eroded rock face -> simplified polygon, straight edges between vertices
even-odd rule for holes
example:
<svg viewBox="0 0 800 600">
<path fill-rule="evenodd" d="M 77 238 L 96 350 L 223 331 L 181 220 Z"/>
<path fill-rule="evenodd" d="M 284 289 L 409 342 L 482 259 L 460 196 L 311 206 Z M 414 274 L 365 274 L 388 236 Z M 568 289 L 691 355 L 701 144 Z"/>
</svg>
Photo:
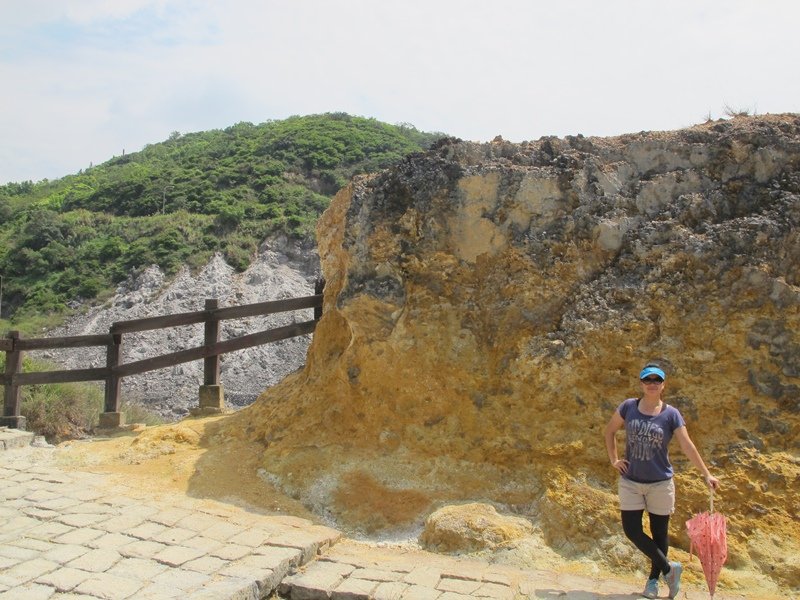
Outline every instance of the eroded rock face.
<svg viewBox="0 0 800 600">
<path fill-rule="evenodd" d="M 682 410 L 694 441 L 724 483 L 715 506 L 729 516 L 732 566 L 762 568 L 785 584 L 798 583 L 798 570 L 783 558 L 800 551 L 800 467 L 798 457 L 800 422 L 800 116 L 779 115 L 714 122 L 675 132 L 644 133 L 612 138 L 547 138 L 524 144 L 447 142 L 388 171 L 355 180 L 337 196 L 318 226 L 319 251 L 327 283 L 324 315 L 315 334 L 304 371 L 286 379 L 235 418 L 248 435 L 265 443 L 264 468 L 289 491 L 345 527 L 370 531 L 419 526 L 426 514 L 444 502 L 487 500 L 512 507 L 538 525 L 553 548 L 565 554 L 598 558 L 605 543 L 619 535 L 614 472 L 608 463 L 601 430 L 622 399 L 639 394 L 638 371 L 647 360 L 658 359 L 668 371 L 667 400 Z M 674 446 L 680 504 L 673 523 L 674 544 L 689 549 L 680 524 L 709 503 L 702 480 Z M 354 488 L 347 482 L 367 480 L 371 485 Z"/>
</svg>

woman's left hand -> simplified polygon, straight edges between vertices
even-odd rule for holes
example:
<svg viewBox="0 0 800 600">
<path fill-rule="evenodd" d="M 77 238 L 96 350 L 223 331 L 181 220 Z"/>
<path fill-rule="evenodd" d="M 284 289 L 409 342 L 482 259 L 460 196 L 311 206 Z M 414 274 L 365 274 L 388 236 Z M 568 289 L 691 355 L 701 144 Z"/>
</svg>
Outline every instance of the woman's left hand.
<svg viewBox="0 0 800 600">
<path fill-rule="evenodd" d="M 715 477 L 709 474 L 705 478 L 706 483 L 710 489 L 715 491 L 719 489 L 720 484 L 719 480 Z"/>
</svg>

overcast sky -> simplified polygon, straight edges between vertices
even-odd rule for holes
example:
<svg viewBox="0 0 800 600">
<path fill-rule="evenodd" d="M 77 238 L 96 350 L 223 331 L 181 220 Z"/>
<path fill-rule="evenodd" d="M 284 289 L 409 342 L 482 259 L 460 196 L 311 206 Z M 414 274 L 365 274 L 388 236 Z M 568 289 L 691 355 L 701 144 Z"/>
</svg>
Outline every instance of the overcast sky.
<svg viewBox="0 0 800 600">
<path fill-rule="evenodd" d="M 605 0 L 243 0 L 0 0 L 0 182 L 54 179 L 167 138 L 173 130 L 185 133 L 226 127 L 241 121 L 256 123 L 298 115 L 340 111 L 393 123 L 410 123 L 423 131 L 442 131 L 463 139 L 485 141 L 499 135 L 512 141 L 533 140 L 545 135 L 613 135 L 644 130 L 677 129 L 724 115 L 726 107 L 759 113 L 800 112 L 800 34 L 800 1 Z"/>
</svg>

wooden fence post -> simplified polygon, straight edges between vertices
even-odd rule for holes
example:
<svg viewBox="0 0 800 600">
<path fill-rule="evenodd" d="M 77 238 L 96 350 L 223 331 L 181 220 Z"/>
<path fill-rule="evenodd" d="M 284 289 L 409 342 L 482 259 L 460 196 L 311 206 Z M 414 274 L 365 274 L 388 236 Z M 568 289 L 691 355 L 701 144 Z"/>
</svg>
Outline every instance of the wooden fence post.
<svg viewBox="0 0 800 600">
<path fill-rule="evenodd" d="M 108 372 L 105 384 L 105 393 L 104 412 L 100 414 L 99 425 L 100 428 L 118 428 L 124 424 L 124 416 L 120 410 L 120 400 L 121 378 L 112 370 L 120 364 L 121 354 L 122 334 L 112 334 L 112 339 L 107 348 L 107 354 L 106 367 Z"/>
<path fill-rule="evenodd" d="M 220 369 L 220 355 L 204 357 L 204 383 L 199 390 L 199 412 L 220 412 L 224 407 L 224 391 L 219 381 Z M 205 299 L 205 306 L 206 316 L 204 324 L 204 346 L 209 347 L 219 342 L 219 320 L 214 313 L 219 307 L 219 299 Z"/>
<path fill-rule="evenodd" d="M 0 424 L 8 427 L 22 430 L 26 430 L 26 418 L 20 414 L 21 402 L 19 385 L 15 381 L 15 376 L 21 372 L 23 355 L 24 353 L 18 349 L 17 343 L 20 338 L 20 333 L 17 331 L 10 331 L 8 337 L 12 343 L 12 349 L 6 352 L 6 358 L 5 371 L 6 381 L 4 387 L 4 407 L 2 420 Z"/>
<path fill-rule="evenodd" d="M 206 317 L 204 325 L 204 346 L 210 347 L 219 341 L 219 320 L 213 317 L 210 311 L 216 310 L 219 306 L 218 299 L 205 299 L 205 310 L 210 313 Z M 220 359 L 219 355 L 204 358 L 204 385 L 219 385 L 219 371 Z"/>
<path fill-rule="evenodd" d="M 320 295 L 324 293 L 325 283 L 325 279 L 320 278 L 316 280 L 314 294 L 316 295 Z M 323 313 L 323 307 L 321 303 L 320 306 L 314 308 L 314 320 L 317 321 L 322 317 Z"/>
</svg>

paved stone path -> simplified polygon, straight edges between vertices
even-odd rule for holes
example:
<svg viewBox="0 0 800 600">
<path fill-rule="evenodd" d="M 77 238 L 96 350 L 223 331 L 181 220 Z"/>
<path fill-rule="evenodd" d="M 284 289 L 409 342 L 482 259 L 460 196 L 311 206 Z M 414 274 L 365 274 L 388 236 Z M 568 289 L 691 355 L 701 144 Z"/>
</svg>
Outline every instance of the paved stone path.
<svg viewBox="0 0 800 600">
<path fill-rule="evenodd" d="M 15 429 L 9 429 L 5 427 L 0 427 L 0 451 L 15 448 L 23 448 L 31 445 L 35 437 L 33 433 L 20 431 Z"/>
<path fill-rule="evenodd" d="M 313 563 L 280 583 L 279 591 L 294 600 L 331 598 L 335 600 L 395 600 L 399 599 L 436 600 L 460 600 L 474 598 L 513 600 L 520 598 L 623 598 L 638 597 L 634 589 L 623 584 L 605 585 L 601 582 L 585 578 L 540 571 L 522 571 L 509 567 L 472 560 L 433 555 L 417 551 L 399 551 L 395 548 L 376 548 L 372 545 L 366 553 L 364 546 L 352 541 L 343 541 Z"/>
<path fill-rule="evenodd" d="M 4 444 L 13 446 L 0 455 L 0 599 L 150 599 L 187 598 L 195 600 L 246 600 L 267 597 L 286 576 L 340 538 L 339 532 L 296 517 L 263 516 L 223 503 L 180 496 L 160 495 L 156 501 L 151 494 L 113 486 L 106 475 L 60 469 L 53 464 L 53 448 L 14 448 L 7 431 L 0 434 Z"/>
<path fill-rule="evenodd" d="M 515 568 L 390 546 L 384 547 L 342 539 L 338 531 L 296 517 L 259 515 L 226 503 L 166 493 L 154 497 L 152 493 L 114 485 L 107 475 L 59 468 L 54 460 L 56 449 L 30 447 L 32 435 L 0 428 L 0 510 L 0 600 L 152 599 L 187 598 L 194 600 L 251 600 L 280 597 L 295 600 L 457 600 L 475 598 L 506 600 L 538 599 L 603 600 L 639 598 L 640 587 L 612 580 Z M 708 598 L 706 591 L 696 588 L 681 594 L 689 600 Z M 718 600 L 734 600 L 744 597 L 718 594 Z"/>
<path fill-rule="evenodd" d="M 282 582 L 277 589 L 282 597 L 300 600 L 465 600 L 477 598 L 488 600 L 633 600 L 641 598 L 641 586 L 610 579 L 605 575 L 589 577 L 543 570 L 521 569 L 469 559 L 444 556 L 413 550 L 401 550 L 395 547 L 378 547 L 344 539 Z M 706 600 L 710 597 L 704 587 L 686 586 L 678 597 L 687 600 Z M 744 596 L 717 592 L 716 600 L 743 600 Z M 660 585 L 661 598 L 667 598 L 667 585 Z"/>
</svg>

